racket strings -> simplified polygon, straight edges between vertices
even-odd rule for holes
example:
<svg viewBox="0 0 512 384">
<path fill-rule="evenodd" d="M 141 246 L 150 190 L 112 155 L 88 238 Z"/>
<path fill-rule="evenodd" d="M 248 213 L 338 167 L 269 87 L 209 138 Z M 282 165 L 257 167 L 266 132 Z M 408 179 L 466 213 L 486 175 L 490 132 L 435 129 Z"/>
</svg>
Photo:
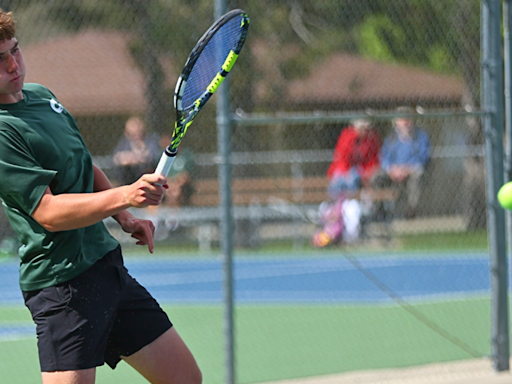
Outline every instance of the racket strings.
<svg viewBox="0 0 512 384">
<path fill-rule="evenodd" d="M 191 108 L 200 96 L 204 94 L 208 86 L 217 75 L 218 73 L 222 72 L 222 67 L 226 60 L 230 52 L 236 48 L 240 40 L 243 31 L 241 27 L 241 16 L 228 20 L 211 38 L 204 47 L 189 75 L 182 99 L 182 108 L 185 110 Z"/>
</svg>

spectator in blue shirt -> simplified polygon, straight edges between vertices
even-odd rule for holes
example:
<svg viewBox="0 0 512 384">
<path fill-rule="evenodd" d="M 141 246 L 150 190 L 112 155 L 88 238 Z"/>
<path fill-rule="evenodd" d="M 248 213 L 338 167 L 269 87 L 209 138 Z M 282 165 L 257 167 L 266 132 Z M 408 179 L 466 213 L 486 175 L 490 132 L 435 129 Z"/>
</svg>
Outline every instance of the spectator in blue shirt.
<svg viewBox="0 0 512 384">
<path fill-rule="evenodd" d="M 381 188 L 383 187 L 398 186 L 401 192 L 406 192 L 407 196 L 407 201 L 406 216 L 410 218 L 415 216 L 421 193 L 421 181 L 427 164 L 430 159 L 430 142 L 428 136 L 425 131 L 417 127 L 411 119 L 406 117 L 398 117 L 393 120 L 394 128 L 394 134 L 390 137 L 386 138 L 382 147 L 380 156 L 381 164 L 381 169 L 378 174 L 374 177 L 373 185 Z M 412 112 L 409 108 L 400 107 L 397 112 L 404 113 Z"/>
</svg>

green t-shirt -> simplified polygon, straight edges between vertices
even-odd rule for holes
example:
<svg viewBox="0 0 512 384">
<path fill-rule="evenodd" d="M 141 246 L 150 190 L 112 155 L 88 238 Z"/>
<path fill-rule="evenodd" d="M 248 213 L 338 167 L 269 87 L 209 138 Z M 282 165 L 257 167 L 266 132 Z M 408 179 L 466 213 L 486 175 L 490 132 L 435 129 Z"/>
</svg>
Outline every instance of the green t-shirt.
<svg viewBox="0 0 512 384">
<path fill-rule="evenodd" d="M 7 216 L 21 243 L 19 253 L 21 258 L 20 271 L 20 286 L 23 291 L 36 290 L 66 281 L 78 275 L 107 253 L 118 246 L 118 242 L 109 233 L 102 222 L 80 229 L 56 232 L 48 232 L 31 217 L 47 187 L 56 195 L 64 193 L 93 193 L 93 169 L 91 156 L 84 143 L 74 119 L 47 88 L 37 84 L 26 84 L 23 89 L 24 100 L 13 104 L 0 104 L 0 196 Z"/>
</svg>

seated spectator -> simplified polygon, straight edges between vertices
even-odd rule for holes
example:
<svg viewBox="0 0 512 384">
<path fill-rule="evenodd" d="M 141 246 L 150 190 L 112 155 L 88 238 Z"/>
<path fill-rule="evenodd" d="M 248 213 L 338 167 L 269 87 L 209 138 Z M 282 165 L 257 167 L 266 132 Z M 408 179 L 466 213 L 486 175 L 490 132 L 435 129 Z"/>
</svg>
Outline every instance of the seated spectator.
<svg viewBox="0 0 512 384">
<path fill-rule="evenodd" d="M 146 133 L 144 121 L 138 117 L 130 117 L 125 124 L 124 136 L 119 141 L 113 153 L 113 161 L 117 168 L 115 178 L 122 184 L 129 184 L 135 182 L 143 173 L 152 173 L 154 170 L 162 152 L 157 135 Z"/>
<path fill-rule="evenodd" d="M 327 176 L 330 180 L 328 190 L 330 201 L 323 203 L 320 207 L 320 215 L 323 228 L 314 235 L 312 242 L 316 247 L 323 247 L 337 241 L 341 238 L 348 242 L 356 240 L 359 236 L 361 212 L 359 201 L 355 199 L 355 192 L 361 188 L 369 185 L 372 178 L 379 169 L 379 153 L 382 141 L 380 134 L 372 128 L 370 122 L 365 119 L 358 119 L 342 131 L 337 141 L 334 151 L 333 160 L 328 169 Z"/>
<path fill-rule="evenodd" d="M 385 139 L 381 152 L 381 169 L 378 174 L 374 176 L 373 185 L 377 188 L 381 188 L 395 186 L 399 188 L 401 195 L 405 193 L 407 197 L 406 217 L 410 218 L 415 217 L 421 193 L 421 183 L 425 169 L 430 159 L 430 142 L 428 136 L 425 131 L 416 126 L 410 118 L 404 117 L 398 117 L 393 120 L 394 128 L 394 132 L 392 136 Z M 411 113 L 412 109 L 401 107 L 397 112 L 406 113 Z"/>
<path fill-rule="evenodd" d="M 344 193 L 353 191 L 367 185 L 374 175 L 379 169 L 380 164 L 379 159 L 379 153 L 382 142 L 381 136 L 376 130 L 372 129 L 369 121 L 365 119 L 358 119 L 353 122 L 353 125 L 346 127 L 341 133 L 334 149 L 333 160 L 328 169 L 327 176 L 330 180 L 328 190 L 330 198 L 334 200 Z"/>
</svg>

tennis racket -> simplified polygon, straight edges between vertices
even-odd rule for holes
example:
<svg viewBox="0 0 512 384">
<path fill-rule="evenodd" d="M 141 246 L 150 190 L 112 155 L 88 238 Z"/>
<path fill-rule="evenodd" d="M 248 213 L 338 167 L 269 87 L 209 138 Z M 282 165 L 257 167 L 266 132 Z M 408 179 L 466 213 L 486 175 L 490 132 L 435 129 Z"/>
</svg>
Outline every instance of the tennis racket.
<svg viewBox="0 0 512 384">
<path fill-rule="evenodd" d="M 176 85 L 174 96 L 174 104 L 177 116 L 170 145 L 164 151 L 155 171 L 155 173 L 165 176 L 169 173 L 183 137 L 199 112 L 215 92 L 231 70 L 238 57 L 246 38 L 249 25 L 249 18 L 244 11 L 238 9 L 229 12 L 216 21 L 204 34 L 193 49 L 188 58 Z"/>
</svg>

